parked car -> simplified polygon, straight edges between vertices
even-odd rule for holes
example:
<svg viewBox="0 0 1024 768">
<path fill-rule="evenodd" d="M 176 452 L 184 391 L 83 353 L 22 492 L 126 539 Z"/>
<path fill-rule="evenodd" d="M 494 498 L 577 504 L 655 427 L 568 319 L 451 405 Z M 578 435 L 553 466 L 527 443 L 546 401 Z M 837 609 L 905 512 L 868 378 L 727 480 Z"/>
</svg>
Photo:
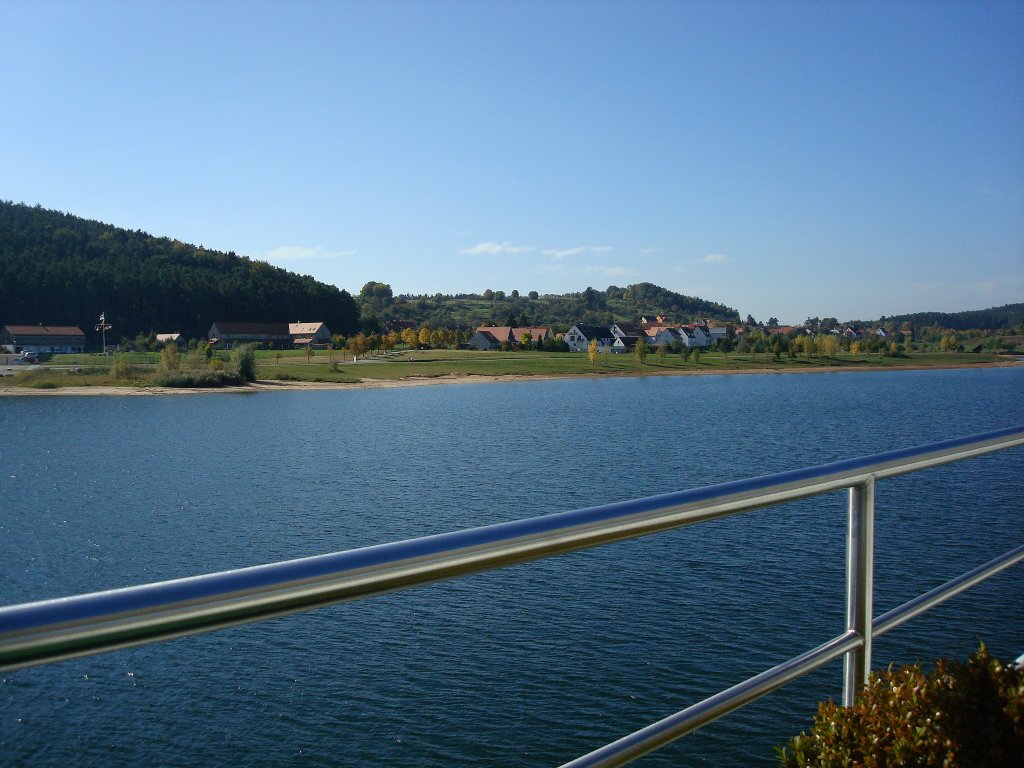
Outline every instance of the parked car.
<svg viewBox="0 0 1024 768">
<path fill-rule="evenodd" d="M 21 352 L 21 364 L 36 364 L 39 362 L 38 355 L 34 352 L 26 351 Z"/>
</svg>

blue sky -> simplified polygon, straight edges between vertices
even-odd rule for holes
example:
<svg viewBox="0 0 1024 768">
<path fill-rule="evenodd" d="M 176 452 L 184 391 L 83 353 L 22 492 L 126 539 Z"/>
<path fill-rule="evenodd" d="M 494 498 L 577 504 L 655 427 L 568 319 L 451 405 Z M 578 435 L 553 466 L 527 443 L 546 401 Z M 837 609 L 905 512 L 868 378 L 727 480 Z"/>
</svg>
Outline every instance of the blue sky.
<svg viewBox="0 0 1024 768">
<path fill-rule="evenodd" d="M 356 292 L 368 280 L 384 281 L 401 293 L 509 291 L 559 293 L 646 281 L 734 306 L 741 314 L 798 323 L 810 315 L 857 319 L 922 310 L 958 311 L 1024 301 L 1024 3 L 616 2 L 58 2 L 0 1 L 0 196 L 261 259 Z"/>
</svg>

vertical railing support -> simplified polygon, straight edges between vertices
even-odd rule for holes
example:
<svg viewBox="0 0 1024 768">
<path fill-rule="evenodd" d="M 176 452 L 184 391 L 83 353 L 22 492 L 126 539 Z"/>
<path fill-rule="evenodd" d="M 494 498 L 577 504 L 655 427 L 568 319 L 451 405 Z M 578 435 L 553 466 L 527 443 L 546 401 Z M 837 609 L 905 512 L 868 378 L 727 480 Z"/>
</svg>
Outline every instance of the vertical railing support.
<svg viewBox="0 0 1024 768">
<path fill-rule="evenodd" d="M 845 658 L 844 675 L 843 704 L 848 707 L 852 706 L 859 690 L 865 686 L 871 669 L 874 519 L 874 478 L 870 477 L 867 481 L 849 488 L 849 499 L 846 560 L 846 601 L 847 629 L 855 631 L 863 638 L 861 646 L 847 653 Z"/>
</svg>

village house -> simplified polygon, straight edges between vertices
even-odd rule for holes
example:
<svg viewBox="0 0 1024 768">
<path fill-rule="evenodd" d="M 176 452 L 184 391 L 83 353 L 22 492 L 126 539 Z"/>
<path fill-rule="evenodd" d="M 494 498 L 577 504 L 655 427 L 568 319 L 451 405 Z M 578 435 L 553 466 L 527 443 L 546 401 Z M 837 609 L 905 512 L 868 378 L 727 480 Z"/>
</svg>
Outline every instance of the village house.
<svg viewBox="0 0 1024 768">
<path fill-rule="evenodd" d="M 166 344 L 172 342 L 179 346 L 184 345 L 185 340 L 181 333 L 158 333 L 156 336 L 156 342 Z"/>
<path fill-rule="evenodd" d="M 292 344 L 292 338 L 288 323 L 253 323 L 213 322 L 207 334 L 208 342 L 226 348 L 244 344 L 256 344 L 262 347 L 290 348 Z"/>
<path fill-rule="evenodd" d="M 0 345 L 7 347 L 9 351 L 15 353 L 28 352 L 40 354 L 71 353 L 80 353 L 85 351 L 86 339 L 84 332 L 77 327 L 68 326 L 20 325 L 5 325 L 0 332 Z"/>
<path fill-rule="evenodd" d="M 468 347 L 480 350 L 491 350 L 500 348 L 504 342 L 514 349 L 522 345 L 527 334 L 529 334 L 532 348 L 554 338 L 549 327 L 525 327 L 519 328 L 507 326 L 498 327 L 488 326 L 480 326 L 467 342 Z"/>
<path fill-rule="evenodd" d="M 323 322 L 311 322 L 309 323 L 298 322 L 294 323 L 289 323 L 289 333 L 291 334 L 293 344 L 298 347 L 328 345 L 331 341 L 331 332 Z"/>
<path fill-rule="evenodd" d="M 623 335 L 616 337 L 611 350 L 613 354 L 624 354 L 633 351 L 641 338 L 639 335 Z M 646 334 L 642 337 L 647 341 Z"/>
<path fill-rule="evenodd" d="M 256 344 L 262 347 L 284 349 L 312 345 L 329 343 L 332 334 L 323 322 L 303 323 L 238 323 L 217 321 L 212 324 L 207 335 L 209 343 L 228 348 L 243 344 Z"/>
<path fill-rule="evenodd" d="M 628 336 L 637 337 L 641 335 L 645 335 L 644 330 L 640 327 L 634 324 L 628 323 L 613 323 L 609 329 L 615 338 L 619 338 Z"/>
<path fill-rule="evenodd" d="M 599 352 L 609 352 L 616 338 L 609 327 L 603 326 L 584 325 L 576 324 L 562 337 L 572 352 L 587 352 L 591 340 L 597 340 Z"/>
<path fill-rule="evenodd" d="M 480 328 L 467 340 L 467 347 L 483 351 L 498 349 L 501 343 L 498 338 L 490 331 L 484 328 Z"/>
</svg>

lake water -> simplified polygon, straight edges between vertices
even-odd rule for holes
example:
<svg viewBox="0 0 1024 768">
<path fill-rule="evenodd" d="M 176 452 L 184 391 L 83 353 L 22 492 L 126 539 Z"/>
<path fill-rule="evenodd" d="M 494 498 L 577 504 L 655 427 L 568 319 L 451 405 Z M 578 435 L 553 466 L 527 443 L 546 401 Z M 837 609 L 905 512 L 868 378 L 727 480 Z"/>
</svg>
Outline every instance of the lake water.
<svg viewBox="0 0 1024 768">
<path fill-rule="evenodd" d="M 380 390 L 117 398 L 0 398 L 0 603 L 7 604 L 258 564 L 700 486 L 1024 424 L 1024 368 L 977 370 L 544 381 Z M 845 496 L 835 494 L 647 538 L 218 633 L 5 674 L 0 679 L 0 763 L 31 766 L 98 765 L 551 766 L 577 756 L 825 641 L 843 631 Z M 1019 544 L 1024 536 L 1024 451 L 1017 449 L 880 483 L 877 490 L 876 615 Z M 971 653 L 981 638 L 1003 659 L 1024 653 L 1024 569 L 1019 566 L 876 641 L 876 666 Z M 839 661 L 642 761 L 639 765 L 772 765 L 772 746 L 810 724 L 815 701 L 842 693 Z"/>
</svg>

